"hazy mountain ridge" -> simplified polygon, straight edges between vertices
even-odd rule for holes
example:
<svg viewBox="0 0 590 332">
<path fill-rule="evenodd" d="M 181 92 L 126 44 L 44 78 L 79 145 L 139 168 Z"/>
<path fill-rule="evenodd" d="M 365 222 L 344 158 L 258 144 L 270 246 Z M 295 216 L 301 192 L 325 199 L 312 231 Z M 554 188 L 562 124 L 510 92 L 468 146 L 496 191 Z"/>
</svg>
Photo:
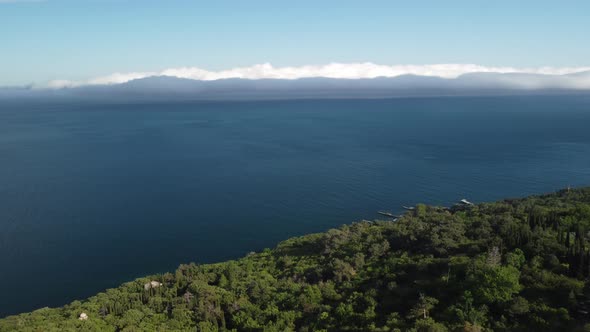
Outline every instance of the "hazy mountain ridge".
<svg viewBox="0 0 590 332">
<path fill-rule="evenodd" d="M 339 79 L 318 77 L 289 80 L 285 79 L 250 79 L 232 78 L 207 81 L 167 76 L 154 76 L 132 80 L 126 83 L 107 85 L 93 85 L 56 89 L 35 89 L 30 86 L 4 88 L 0 89 L 0 97 L 58 97 L 144 99 L 180 99 L 219 100 L 305 98 L 377 98 L 423 96 L 463 96 L 550 93 L 590 93 L 590 71 L 571 74 L 561 75 L 527 74 L 519 73 L 474 73 L 464 74 L 453 79 L 430 76 L 404 75 L 393 77 L 380 77 L 369 79 Z"/>
</svg>

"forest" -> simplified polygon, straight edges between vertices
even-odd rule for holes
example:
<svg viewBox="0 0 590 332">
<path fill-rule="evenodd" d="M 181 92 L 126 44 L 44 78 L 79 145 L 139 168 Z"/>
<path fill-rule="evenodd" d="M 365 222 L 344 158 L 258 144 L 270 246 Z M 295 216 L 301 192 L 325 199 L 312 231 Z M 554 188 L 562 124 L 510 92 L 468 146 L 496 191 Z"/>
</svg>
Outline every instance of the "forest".
<svg viewBox="0 0 590 332">
<path fill-rule="evenodd" d="M 448 209 L 420 204 L 397 220 L 360 221 L 321 233 L 292 238 L 278 244 L 276 248 L 250 254 L 240 259 L 214 264 L 199 265 L 193 263 L 179 266 L 176 271 L 137 279 L 84 300 L 76 301 L 59 308 L 46 308 L 0 319 L 0 331 L 433 331 L 590 331 L 590 188 L 563 190 L 549 194 Z"/>
</svg>

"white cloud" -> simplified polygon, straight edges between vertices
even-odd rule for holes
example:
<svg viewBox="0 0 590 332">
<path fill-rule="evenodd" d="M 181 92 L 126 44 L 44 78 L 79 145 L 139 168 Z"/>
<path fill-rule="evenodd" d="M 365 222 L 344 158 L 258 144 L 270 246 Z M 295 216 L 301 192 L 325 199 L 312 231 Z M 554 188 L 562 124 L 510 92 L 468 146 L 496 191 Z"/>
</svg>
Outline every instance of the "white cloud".
<svg viewBox="0 0 590 332">
<path fill-rule="evenodd" d="M 332 63 L 324 65 L 308 65 L 293 67 L 275 67 L 268 63 L 258 64 L 248 67 L 240 67 L 227 70 L 211 71 L 195 67 L 170 68 L 157 72 L 144 72 L 116 73 L 83 81 L 55 80 L 48 83 L 50 88 L 74 87 L 88 85 L 103 85 L 124 83 L 131 80 L 154 76 L 169 76 L 206 81 L 231 78 L 256 79 L 270 78 L 275 79 L 294 79 L 316 77 L 351 79 L 386 77 L 394 77 L 407 74 L 425 76 L 433 76 L 445 78 L 455 78 L 461 75 L 471 73 L 525 73 L 551 75 L 562 75 L 585 71 L 590 71 L 590 67 L 547 67 L 527 68 L 505 67 L 493 67 L 470 64 L 442 64 L 420 65 L 379 65 L 368 62 L 363 63 Z"/>
<path fill-rule="evenodd" d="M 144 78 L 149 76 L 162 75 L 155 72 L 132 72 L 130 73 L 115 73 L 107 76 L 99 77 L 90 80 L 85 84 L 92 85 L 98 85 L 117 84 L 124 83 L 136 79 Z"/>
<path fill-rule="evenodd" d="M 81 85 L 74 82 L 67 80 L 53 80 L 47 83 L 47 85 L 48 88 L 56 88 L 73 87 L 79 85 Z"/>
</svg>

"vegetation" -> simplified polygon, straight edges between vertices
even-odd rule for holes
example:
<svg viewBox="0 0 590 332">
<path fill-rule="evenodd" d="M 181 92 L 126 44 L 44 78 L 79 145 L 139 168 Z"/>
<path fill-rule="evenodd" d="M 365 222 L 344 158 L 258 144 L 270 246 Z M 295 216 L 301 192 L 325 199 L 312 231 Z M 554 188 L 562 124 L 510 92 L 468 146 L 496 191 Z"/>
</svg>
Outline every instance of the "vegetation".
<svg viewBox="0 0 590 332">
<path fill-rule="evenodd" d="M 76 301 L 61 308 L 46 308 L 0 320 L 0 331 L 489 331 L 590 331 L 590 250 L 590 188 L 560 191 L 554 194 L 477 205 L 469 208 L 448 210 L 421 205 L 396 221 L 359 222 L 323 233 L 293 238 L 279 244 L 275 249 L 251 254 L 239 260 L 207 265 L 181 265 L 175 272 L 141 278 L 82 301 Z M 87 319 L 80 319 L 81 313 L 86 313 Z"/>
</svg>

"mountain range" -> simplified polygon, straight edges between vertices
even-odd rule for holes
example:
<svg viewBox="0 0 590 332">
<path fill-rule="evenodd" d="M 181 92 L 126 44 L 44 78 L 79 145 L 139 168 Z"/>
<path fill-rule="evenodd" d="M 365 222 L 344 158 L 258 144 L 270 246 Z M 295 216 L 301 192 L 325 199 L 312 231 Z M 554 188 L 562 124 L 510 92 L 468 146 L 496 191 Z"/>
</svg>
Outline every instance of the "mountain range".
<svg viewBox="0 0 590 332">
<path fill-rule="evenodd" d="M 561 75 L 551 75 L 516 73 L 469 73 L 451 79 L 432 76 L 403 75 L 395 77 L 380 77 L 368 79 L 340 79 L 316 77 L 290 80 L 286 79 L 250 79 L 232 78 L 206 81 L 166 76 L 153 76 L 129 81 L 121 84 L 91 85 L 55 89 L 45 88 L 36 88 L 32 86 L 0 88 L 0 98 L 63 97 L 98 99 L 167 100 L 171 99 L 188 100 L 247 100 L 270 99 L 331 98 L 380 98 L 430 96 L 467 96 L 584 93 L 590 92 L 590 71 Z"/>
</svg>

